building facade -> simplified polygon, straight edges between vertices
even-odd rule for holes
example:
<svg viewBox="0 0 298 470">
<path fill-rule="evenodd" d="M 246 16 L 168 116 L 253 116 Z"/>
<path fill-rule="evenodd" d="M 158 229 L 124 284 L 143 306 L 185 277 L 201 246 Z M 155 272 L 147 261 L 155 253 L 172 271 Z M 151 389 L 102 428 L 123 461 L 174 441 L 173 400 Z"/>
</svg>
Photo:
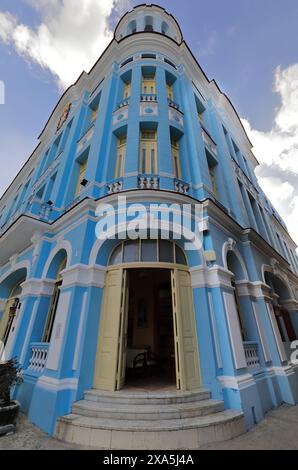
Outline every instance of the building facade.
<svg viewBox="0 0 298 470">
<path fill-rule="evenodd" d="M 173 431 L 179 442 L 172 445 L 184 447 L 183 435 L 187 436 L 189 447 L 239 434 L 261 420 L 268 410 L 283 403 L 296 404 L 298 399 L 298 367 L 293 359 L 291 346 L 298 336 L 298 262 L 296 248 L 283 222 L 259 187 L 254 171 L 258 163 L 251 150 L 251 144 L 231 103 L 213 80 L 209 81 L 185 42 L 176 20 L 162 8 L 155 5 L 140 5 L 124 16 L 117 25 L 113 40 L 88 74 L 84 72 L 60 99 L 39 137 L 39 144 L 0 200 L 0 335 L 3 358 L 17 357 L 22 366 L 24 383 L 14 392 L 29 419 L 45 431 L 68 441 L 100 446 L 119 447 L 134 435 L 152 431 L 162 443 L 163 431 Z M 139 204 L 148 211 L 152 205 L 160 204 L 178 209 L 183 205 L 200 208 L 200 244 L 186 250 L 187 234 L 181 237 L 174 215 L 167 230 L 160 224 L 154 237 L 131 239 L 127 234 L 127 222 L 122 219 L 124 202 L 131 222 Z M 149 392 L 153 407 L 167 405 L 163 422 L 154 420 L 152 408 L 148 408 L 146 425 L 140 425 Z M 102 203 L 111 211 L 106 237 L 102 237 Z M 188 408 L 183 416 L 175 414 L 175 400 Z M 227 425 L 221 434 L 214 430 L 218 423 Z M 117 442 L 117 429 L 122 441 Z"/>
</svg>

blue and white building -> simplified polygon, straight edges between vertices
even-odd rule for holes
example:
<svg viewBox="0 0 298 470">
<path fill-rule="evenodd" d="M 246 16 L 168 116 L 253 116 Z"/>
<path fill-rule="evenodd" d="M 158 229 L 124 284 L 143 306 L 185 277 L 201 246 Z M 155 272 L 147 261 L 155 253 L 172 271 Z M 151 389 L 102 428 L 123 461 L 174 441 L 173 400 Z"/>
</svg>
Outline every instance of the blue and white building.
<svg viewBox="0 0 298 470">
<path fill-rule="evenodd" d="M 284 223 L 259 187 L 254 171 L 258 164 L 236 110 L 214 80 L 208 79 L 184 40 L 177 21 L 160 6 L 140 5 L 124 16 L 117 25 L 113 39 L 89 73 L 84 72 L 60 99 L 39 137 L 39 144 L 0 200 L 0 336 L 4 358 L 17 357 L 22 366 L 24 382 L 14 393 L 28 419 L 45 431 L 67 441 L 99 447 L 195 448 L 204 443 L 228 438 L 245 431 L 261 420 L 267 411 L 283 403 L 296 404 L 298 399 L 298 366 L 293 358 L 291 346 L 298 337 L 298 262 L 296 247 Z M 150 205 L 162 204 L 178 210 L 183 205 L 199 207 L 201 243 L 191 250 L 186 249 L 187 236 L 179 237 L 179 226 L 173 214 L 169 224 L 169 237 L 161 227 L 151 239 L 127 237 L 123 206 L 126 201 L 129 222 L 136 216 L 136 203 L 149 211 Z M 101 237 L 99 203 L 116 210 L 108 221 L 117 226 L 118 237 Z"/>
</svg>

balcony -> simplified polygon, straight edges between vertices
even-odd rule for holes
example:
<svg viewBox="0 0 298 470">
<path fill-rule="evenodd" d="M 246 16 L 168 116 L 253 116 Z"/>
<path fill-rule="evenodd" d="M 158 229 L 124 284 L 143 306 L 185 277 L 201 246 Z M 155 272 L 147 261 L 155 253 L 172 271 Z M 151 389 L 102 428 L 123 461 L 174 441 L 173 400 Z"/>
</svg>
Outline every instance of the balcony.
<svg viewBox="0 0 298 470">
<path fill-rule="evenodd" d="M 117 178 L 119 179 L 116 179 L 107 184 L 107 188 L 109 196 L 111 194 L 119 193 L 118 192 L 122 191 L 123 187 L 123 179 L 121 178 Z"/>
<path fill-rule="evenodd" d="M 212 139 L 210 135 L 205 128 L 202 127 L 202 135 L 205 146 L 216 159 L 217 159 L 217 146 L 213 139 Z"/>
<path fill-rule="evenodd" d="M 138 188 L 142 190 L 145 189 L 151 189 L 158 190 L 159 188 L 159 179 L 158 175 L 149 175 L 143 174 L 138 176 Z"/>
<path fill-rule="evenodd" d="M 90 127 L 86 130 L 80 139 L 78 140 L 77 145 L 77 153 L 79 153 L 83 150 L 86 145 L 91 139 L 93 136 L 95 127 L 94 126 L 94 122 L 92 122 Z"/>
<path fill-rule="evenodd" d="M 29 361 L 29 365 L 28 369 L 35 372 L 40 374 L 44 370 L 46 363 L 48 354 L 49 344 L 50 343 L 31 343 L 30 347 L 31 351 L 31 357 Z"/>
<path fill-rule="evenodd" d="M 174 108 L 172 109 L 180 110 L 180 106 L 172 100 L 169 97 L 168 99 L 168 103 L 169 107 Z"/>
<path fill-rule="evenodd" d="M 157 102 L 157 95 L 155 94 L 141 94 L 141 98 L 140 101 L 143 102 Z"/>
<path fill-rule="evenodd" d="M 260 363 L 258 353 L 258 343 L 256 342 L 251 342 L 245 341 L 247 342 L 243 342 L 244 349 L 247 366 L 248 369 L 251 370 L 260 368 Z"/>
</svg>

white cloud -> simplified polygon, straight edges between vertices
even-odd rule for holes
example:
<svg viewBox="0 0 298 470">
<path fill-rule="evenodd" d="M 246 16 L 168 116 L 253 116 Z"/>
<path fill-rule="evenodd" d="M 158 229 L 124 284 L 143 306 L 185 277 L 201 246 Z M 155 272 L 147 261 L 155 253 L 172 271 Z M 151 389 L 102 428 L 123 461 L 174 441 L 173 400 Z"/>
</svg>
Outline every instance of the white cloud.
<svg viewBox="0 0 298 470">
<path fill-rule="evenodd" d="M 276 112 L 272 128 L 269 132 L 262 132 L 252 128 L 249 122 L 245 119 L 242 120 L 243 124 L 254 147 L 253 150 L 260 164 L 256 171 L 260 185 L 268 196 L 285 221 L 294 240 L 298 243 L 298 64 L 294 64 L 284 69 L 277 67 L 275 71 L 274 91 L 280 94 L 281 103 Z"/>
<path fill-rule="evenodd" d="M 112 12 L 121 15 L 125 9 L 130 6 L 130 0 L 26 0 L 32 7 L 39 11 L 41 22 L 36 28 L 32 28 L 20 22 L 8 12 L 0 12 L 0 41 L 11 44 L 19 54 L 45 68 L 50 70 L 57 79 L 61 89 L 74 83 L 82 71 L 90 69 L 111 40 L 113 35 L 109 27 L 109 19 Z"/>
</svg>

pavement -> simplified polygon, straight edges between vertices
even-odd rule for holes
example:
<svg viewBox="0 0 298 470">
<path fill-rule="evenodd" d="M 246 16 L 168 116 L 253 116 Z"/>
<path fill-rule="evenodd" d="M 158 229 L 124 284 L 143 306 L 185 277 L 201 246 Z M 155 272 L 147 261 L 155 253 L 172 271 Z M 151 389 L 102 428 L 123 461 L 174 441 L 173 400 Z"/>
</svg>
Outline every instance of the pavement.
<svg viewBox="0 0 298 470">
<path fill-rule="evenodd" d="M 265 418 L 248 432 L 236 438 L 225 442 L 205 446 L 201 449 L 213 450 L 298 450 L 298 439 L 297 435 L 298 429 L 298 406 L 292 406 L 284 404 L 278 408 L 274 409 L 267 413 Z M 56 450 L 87 449 L 81 446 L 66 444 L 48 436 L 27 420 L 24 415 L 21 415 L 16 433 L 0 437 L 0 450 L 22 450 Z"/>
</svg>

